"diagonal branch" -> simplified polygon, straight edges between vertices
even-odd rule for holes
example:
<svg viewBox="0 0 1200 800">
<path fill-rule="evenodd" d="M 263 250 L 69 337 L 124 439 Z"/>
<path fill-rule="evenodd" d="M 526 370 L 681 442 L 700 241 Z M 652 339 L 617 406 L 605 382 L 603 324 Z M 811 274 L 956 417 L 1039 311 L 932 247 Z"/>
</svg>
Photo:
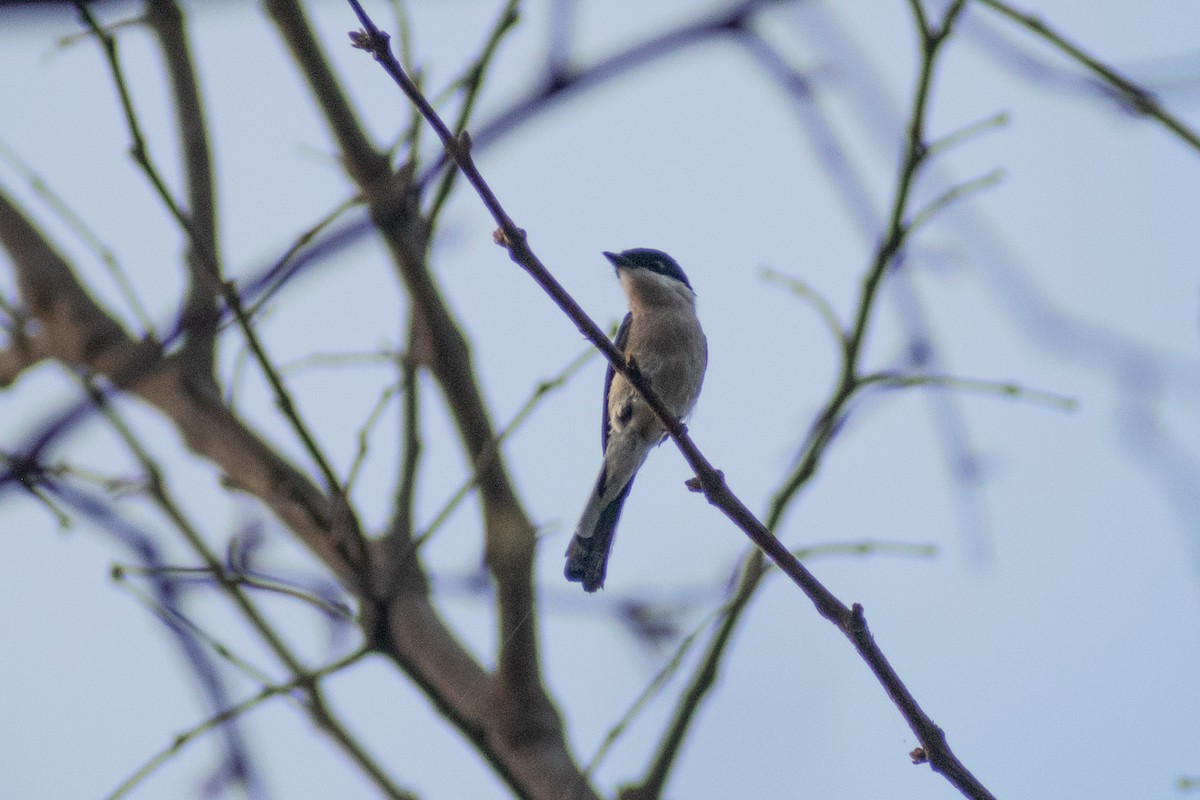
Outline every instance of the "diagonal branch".
<svg viewBox="0 0 1200 800">
<path fill-rule="evenodd" d="M 485 559 L 497 584 L 499 620 L 496 674 L 487 676 L 450 635 L 414 646 L 412 602 L 423 604 L 419 614 L 434 614 L 426 596 L 428 589 L 416 555 L 411 549 L 398 558 L 382 553 L 376 576 L 380 601 L 378 626 L 381 647 L 414 677 L 435 703 L 458 725 L 516 791 L 532 796 L 556 797 L 564 785 L 580 785 L 590 794 L 583 777 L 567 752 L 560 717 L 542 685 L 532 576 L 535 547 L 534 527 L 521 505 L 502 457 L 490 457 L 496 434 L 475 375 L 467 342 L 428 269 L 429 224 L 420 214 L 418 188 L 411 183 L 411 166 L 394 173 L 385 155 L 375 150 L 362 130 L 299 5 L 293 0 L 266 0 L 266 8 L 308 82 L 339 147 L 344 167 L 358 187 L 408 294 L 421 357 L 440 386 L 477 481 L 484 517 Z M 446 673 L 433 682 L 433 671 Z"/>
<path fill-rule="evenodd" d="M 1155 119 L 1194 149 L 1200 151 L 1200 134 L 1165 109 L 1151 91 L 1129 79 L 1113 68 L 1105 64 L 1049 25 L 1036 15 L 1021 11 L 1003 0 L 976 0 L 981 4 L 1030 31 L 1086 68 L 1114 90 L 1130 109 Z"/>
<path fill-rule="evenodd" d="M 541 287 L 610 363 L 633 384 L 662 422 L 695 473 L 706 497 L 733 521 L 750 539 L 804 591 L 821 615 L 835 624 L 853 644 L 919 739 L 931 765 L 968 797 L 987 798 L 993 797 L 951 752 L 939 727 L 920 708 L 873 639 L 860 606 L 847 607 L 818 581 L 726 485 L 723 474 L 712 466 L 689 438 L 685 426 L 668 411 L 638 371 L 631 368 L 604 334 L 562 287 L 529 247 L 524 231 L 516 226 L 478 170 L 470 154 L 470 137 L 463 133 L 455 137 L 391 53 L 388 37 L 374 25 L 357 0 L 349 0 L 364 29 L 350 34 L 354 46 L 369 51 L 435 130 L 447 153 L 473 187 L 499 227 L 496 240 L 506 246 L 513 261 L 523 268 Z M 896 233 L 881 249 L 880 261 L 864 277 L 864 297 L 873 300 L 885 268 L 903 240 L 898 221 L 904 212 L 902 204 L 892 225 Z M 953 4 L 940 31 L 923 31 L 926 54 L 930 57 L 949 33 L 952 21 L 962 9 L 961 0 Z M 850 334 L 854 349 L 860 348 L 866 332 L 866 313 L 861 314 Z M 927 57 L 922 90 L 918 92 L 917 110 L 923 114 L 931 65 Z M 921 142 L 920 122 L 914 121 L 911 137 L 914 145 Z M 901 181 L 901 203 L 907 195 L 912 175 Z M 856 359 L 848 359 L 850 376 Z"/>
</svg>

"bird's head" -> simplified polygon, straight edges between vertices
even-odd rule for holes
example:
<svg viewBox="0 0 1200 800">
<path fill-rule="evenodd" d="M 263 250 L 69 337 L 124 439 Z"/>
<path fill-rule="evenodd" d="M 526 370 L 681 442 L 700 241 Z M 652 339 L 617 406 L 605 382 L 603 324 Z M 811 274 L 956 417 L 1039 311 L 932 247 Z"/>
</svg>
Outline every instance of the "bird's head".
<svg viewBox="0 0 1200 800">
<path fill-rule="evenodd" d="M 604 256 L 613 264 L 619 276 L 624 272 L 636 281 L 651 280 L 662 284 L 662 279 L 683 284 L 690 290 L 691 284 L 680 266 L 672 257 L 661 251 L 647 248 L 635 248 L 618 253 L 604 252 Z"/>
</svg>

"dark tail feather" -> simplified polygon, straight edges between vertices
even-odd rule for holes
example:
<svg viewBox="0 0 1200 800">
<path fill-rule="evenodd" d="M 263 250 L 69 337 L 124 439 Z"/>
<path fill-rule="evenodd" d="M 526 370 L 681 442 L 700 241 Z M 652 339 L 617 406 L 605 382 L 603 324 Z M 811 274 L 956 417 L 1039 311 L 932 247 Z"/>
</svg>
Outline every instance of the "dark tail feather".
<svg viewBox="0 0 1200 800">
<path fill-rule="evenodd" d="M 601 512 L 591 536 L 587 537 L 575 535 L 567 550 L 565 576 L 569 581 L 582 582 L 584 590 L 590 593 L 602 588 L 606 573 L 607 561 L 622 508 L 633 483 L 632 478 L 619 495 L 610 502 Z"/>
</svg>

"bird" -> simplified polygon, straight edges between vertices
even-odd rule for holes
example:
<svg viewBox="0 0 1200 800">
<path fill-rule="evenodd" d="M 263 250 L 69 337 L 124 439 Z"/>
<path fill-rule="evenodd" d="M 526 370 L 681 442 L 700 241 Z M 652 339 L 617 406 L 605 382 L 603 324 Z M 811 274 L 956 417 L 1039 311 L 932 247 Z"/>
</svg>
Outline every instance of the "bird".
<svg viewBox="0 0 1200 800">
<path fill-rule="evenodd" d="M 679 419 L 687 418 L 698 399 L 707 365 L 707 341 L 696 314 L 696 295 L 680 265 L 663 251 L 637 247 L 618 253 L 602 253 L 614 267 L 630 308 L 617 332 L 614 344 L 629 365 L 634 366 L 665 405 Z M 567 550 L 565 572 L 567 580 L 580 583 L 589 594 L 603 587 L 616 525 L 636 475 L 651 450 L 667 438 L 666 428 L 634 387 L 610 365 L 605 376 L 602 436 L 603 464 Z"/>
</svg>

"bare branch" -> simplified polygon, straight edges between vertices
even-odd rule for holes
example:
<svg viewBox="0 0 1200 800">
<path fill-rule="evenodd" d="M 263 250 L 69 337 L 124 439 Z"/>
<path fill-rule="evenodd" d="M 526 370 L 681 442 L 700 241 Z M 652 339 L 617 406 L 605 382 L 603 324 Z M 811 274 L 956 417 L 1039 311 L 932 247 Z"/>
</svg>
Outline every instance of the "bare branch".
<svg viewBox="0 0 1200 800">
<path fill-rule="evenodd" d="M 358 662 L 369 652 L 365 649 L 360 649 L 325 666 L 296 676 L 292 680 L 279 684 L 267 685 L 251 697 L 212 716 L 173 737 L 171 743 L 142 764 L 112 792 L 105 796 L 105 800 L 120 800 L 151 775 L 158 768 L 204 734 L 248 713 L 272 698 L 289 696 L 293 691 L 313 685 L 322 679 Z M 414 796 L 407 793 L 397 791 L 388 795 L 398 800 L 413 800 Z"/>
<path fill-rule="evenodd" d="M 502 11 L 477 59 L 469 66 L 459 82 L 462 86 L 464 94 L 462 105 L 454 128 L 456 132 L 465 130 L 472 117 L 488 66 L 498 51 L 501 40 L 515 25 L 519 18 L 517 9 L 521 0 L 509 0 Z M 435 193 L 427 217 L 431 226 L 435 225 L 442 209 L 453 188 L 457 170 L 447 170 Z"/>
<path fill-rule="evenodd" d="M 420 427 L 420 386 L 417 366 L 410 354 L 406 352 L 397 360 L 401 375 L 403 415 L 402 419 L 403 443 L 392 521 L 389 527 L 388 537 L 401 543 L 405 549 L 411 545 L 414 524 L 413 519 L 417 472 L 423 446 Z M 396 557 L 404 557 L 400 551 L 394 551 Z"/>
<path fill-rule="evenodd" d="M 496 436 L 475 377 L 467 343 L 427 268 L 429 227 L 419 212 L 419 191 L 411 182 L 411 168 L 394 174 L 385 156 L 373 148 L 358 124 L 299 6 L 292 0 L 268 0 L 267 9 L 314 92 L 338 145 L 348 173 L 359 187 L 407 290 L 421 348 L 420 356 L 442 388 L 472 468 L 476 471 L 484 515 L 486 561 L 497 583 L 499 616 L 497 671 L 488 677 L 443 627 L 437 640 L 422 637 L 421 647 L 414 647 L 415 625 L 434 613 L 425 596 L 425 579 L 411 550 L 398 557 L 384 549 L 377 582 L 386 594 L 380 624 L 380 647 L 411 673 L 438 706 L 476 745 L 513 789 L 532 796 L 556 797 L 564 785 L 586 784 L 566 750 L 560 718 L 541 683 L 532 579 L 535 529 L 521 505 L 501 457 L 484 460 Z"/>
<path fill-rule="evenodd" d="M 811 305 L 816 311 L 838 345 L 840 349 L 844 350 L 846 343 L 846 335 L 831 303 L 823 295 L 802 279 L 766 267 L 762 272 L 763 279 L 784 285 L 798 297 Z"/>
<path fill-rule="evenodd" d="M 88 365 L 99 363 L 110 369 L 129 356 L 132 343 L 118 322 L 101 308 L 80 285 L 66 262 L 4 192 L 0 192 L 0 245 L 9 252 L 17 278 L 18 289 L 26 312 L 41 324 L 37 338 L 37 358 L 57 358 L 69 364 Z"/>
<path fill-rule="evenodd" d="M 193 63 L 183 14 L 174 0 L 147 0 L 145 7 L 145 21 L 156 37 L 163 54 L 173 93 L 176 123 L 184 159 L 191 241 L 187 258 L 191 278 L 181 317 L 188 331 L 181 353 L 182 367 L 196 384 L 216 393 L 216 385 L 214 372 L 215 348 L 219 316 L 219 292 L 213 278 L 220 280 L 220 268 L 214 178 L 203 104 Z"/>
<path fill-rule="evenodd" d="M 96 256 L 108 271 L 131 312 L 145 335 L 152 335 L 153 323 L 134 286 L 112 250 L 70 206 L 67 202 L 52 189 L 43 177 L 15 152 L 0 140 L 0 156 L 29 182 L 30 186 Z"/>
<path fill-rule="evenodd" d="M 977 0 L 982 4 L 1033 33 L 1082 65 L 1114 89 L 1129 108 L 1138 113 L 1154 118 L 1192 148 L 1200 151 L 1200 134 L 1190 128 L 1181 120 L 1163 108 L 1151 91 L 1130 80 L 1113 68 L 1105 64 L 1044 22 L 1038 16 L 1020 11 L 1003 0 Z"/>
<path fill-rule="evenodd" d="M 391 53 L 388 37 L 375 26 L 356 0 L 349 0 L 364 29 L 350 35 L 355 46 L 371 53 L 435 130 L 447 153 L 463 173 L 499 226 L 496 238 L 582 332 L 635 387 L 662 422 L 694 471 L 706 497 L 741 528 L 807 595 L 821 615 L 832 622 L 848 637 L 876 676 L 930 756 L 930 764 L 968 797 L 987 798 L 993 797 L 953 755 L 940 728 L 921 709 L 875 643 L 860 605 L 848 608 L 822 585 L 727 487 L 723 474 L 712 466 L 691 441 L 684 426 L 664 406 L 639 372 L 629 366 L 615 347 L 556 280 L 529 247 L 524 231 L 515 225 L 478 170 L 470 154 L 470 138 L 464 132 L 455 137 Z M 904 162 L 890 233 L 865 279 L 859 315 L 850 335 L 843 385 L 853 388 L 856 365 L 866 331 L 867 317 L 885 269 L 904 241 L 902 221 L 908 195 L 924 149 L 922 126 L 934 58 L 964 3 L 955 0 L 938 30 L 922 30 L 924 59 L 914 107 L 908 158 Z"/>
<path fill-rule="evenodd" d="M 472 138 L 481 147 L 490 144 L 520 125 L 525 124 L 577 93 L 611 81 L 653 62 L 670 56 L 686 48 L 710 41 L 714 36 L 744 33 L 754 15 L 761 10 L 781 4 L 782 0 L 739 0 L 728 7 L 720 7 L 694 21 L 669 30 L 589 66 L 585 69 L 565 70 L 551 69 L 544 84 L 536 87 L 497 117 L 480 126 Z M 422 172 L 417 182 L 423 186 L 454 161 L 447 155 Z M 374 28 L 363 21 L 364 28 Z M 551 66 L 566 66 L 557 62 Z"/>
<path fill-rule="evenodd" d="M 622 800 L 649 800 L 661 797 L 669 775 L 702 702 L 715 684 L 719 668 L 735 630 L 762 580 L 771 571 L 771 565 L 763 557 L 761 550 L 754 549 L 743 560 L 738 581 L 729 599 L 717 612 L 718 624 L 698 667 L 676 704 L 675 711 L 644 778 L 637 786 L 625 790 L 621 796 Z M 854 543 L 834 543 L 804 548 L 795 552 L 796 558 L 805 559 L 830 555 L 872 555 L 886 552 L 921 557 L 932 557 L 937 552 L 935 547 L 883 541 L 866 541 Z M 699 628 L 680 645 L 668 666 L 673 669 L 699 633 Z M 710 618 L 701 625 L 706 628 L 711 622 Z"/>
<path fill-rule="evenodd" d="M 328 498 L 251 431 L 217 399 L 189 388 L 175 360 L 163 358 L 156 344 L 134 342 L 104 309 L 94 302 L 61 257 L 4 194 L 0 192 L 0 243 L 10 254 L 25 305 L 41 325 L 39 339 L 42 355 L 108 378 L 119 387 L 131 389 L 171 418 L 192 449 L 224 469 L 231 483 L 263 500 L 347 585 L 353 586 L 357 577 L 343 548 L 347 520 L 333 516 Z"/>
<path fill-rule="evenodd" d="M 186 381 L 176 359 L 162 359 L 156 347 L 145 347 L 128 338 L 118 323 L 90 298 L 66 263 L 5 195 L 0 194 L 0 243 L 10 252 L 25 304 L 41 324 L 45 355 L 108 377 L 119 386 L 127 386 L 168 414 L 196 451 L 224 466 L 230 477 L 257 494 L 350 584 L 355 585 L 349 561 L 329 531 L 336 525 L 325 517 L 329 503 L 311 495 L 309 509 L 296 508 L 303 489 L 316 490 L 215 401 L 211 394 Z M 89 381 L 88 388 L 94 403 L 104 409 L 148 474 L 151 495 L 219 579 L 225 574 L 221 565 L 163 488 L 158 470 L 127 426 L 107 407 L 102 393 Z M 381 787 L 387 789 L 391 783 L 325 709 L 316 685 L 310 690 L 310 703 L 318 724 L 327 730 Z M 222 581 L 223 587 L 293 674 L 301 674 L 304 669 L 233 581 Z"/>
<path fill-rule="evenodd" d="M 926 224 L 943 210 L 964 198 L 998 185 L 1003 178 L 1003 170 L 997 169 L 979 177 L 954 186 L 944 192 L 923 208 L 913 214 L 908 225 L 908 234 L 912 232 Z"/>
<path fill-rule="evenodd" d="M 274 393 L 278 407 L 321 472 L 335 505 L 334 516 L 352 517 L 351 511 L 339 495 L 340 483 L 309 428 L 303 420 L 282 379 L 267 354 L 249 319 L 235 285 L 223 280 L 215 252 L 208 248 L 212 238 L 205 238 L 193 220 L 171 194 L 149 154 L 137 115 L 120 66 L 115 38 L 101 27 L 84 2 L 76 2 L 77 7 L 84 22 L 101 43 L 120 98 L 126 123 L 132 143 L 131 154 L 173 217 L 187 235 L 191 250 L 191 262 L 205 268 L 194 274 L 202 275 L 223 298 L 236 319 L 249 347 Z M 356 520 L 340 527 L 342 535 L 351 536 L 348 544 L 357 550 L 353 560 L 360 566 L 365 566 L 366 548 Z M 191 380 L 194 365 L 184 364 L 182 371 Z M 178 328 L 185 336 L 189 331 L 186 317 Z M 204 391 L 214 393 L 206 380 L 200 384 Z"/>
<path fill-rule="evenodd" d="M 562 386 L 595 355 L 595 350 L 590 348 L 574 359 L 556 376 L 538 383 L 531 395 L 497 436 L 489 454 L 484 456 L 481 465 L 500 455 L 500 446 L 517 431 L 530 416 L 544 398 L 554 390 Z M 455 491 L 420 534 L 414 539 L 414 546 L 420 548 L 435 534 L 476 485 L 476 478 L 472 475 Z"/>
<path fill-rule="evenodd" d="M 8 345 L 0 350 L 0 389 L 13 384 L 23 371 L 37 364 L 47 357 L 36 336 L 32 336 L 27 329 L 27 319 L 24 311 L 11 305 L 0 297 L 0 310 L 7 317 L 2 324 L 8 339 Z M 0 242 L 3 235 L 0 231 Z"/>
<path fill-rule="evenodd" d="M 861 383 L 864 387 L 873 384 L 891 388 L 930 387 L 993 394 L 1048 406 L 1064 411 L 1075 411 L 1080 403 L 1076 398 L 1045 390 L 1027 387 L 1013 382 L 992 381 L 948 375 L 924 374 L 909 374 L 889 372 L 881 372 L 862 376 Z"/>
</svg>

